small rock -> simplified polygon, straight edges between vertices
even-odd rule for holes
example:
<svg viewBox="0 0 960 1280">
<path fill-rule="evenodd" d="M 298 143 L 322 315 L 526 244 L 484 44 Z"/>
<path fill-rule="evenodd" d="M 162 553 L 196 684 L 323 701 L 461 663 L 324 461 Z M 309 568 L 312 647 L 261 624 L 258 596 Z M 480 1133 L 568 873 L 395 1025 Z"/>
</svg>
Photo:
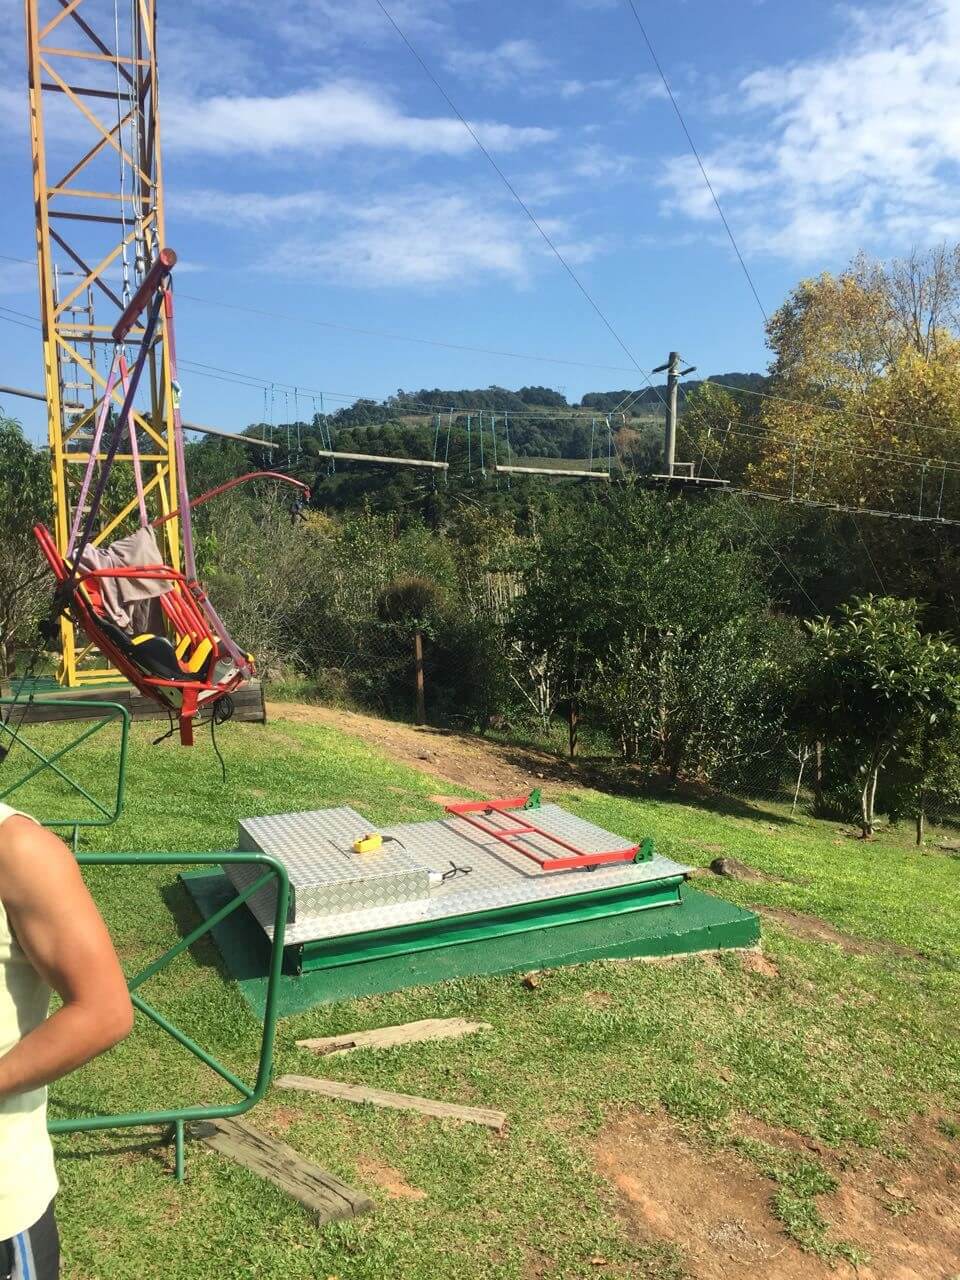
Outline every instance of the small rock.
<svg viewBox="0 0 960 1280">
<path fill-rule="evenodd" d="M 712 860 L 710 864 L 710 870 L 716 875 L 723 877 L 748 881 L 760 881 L 772 878 L 734 858 L 728 857 L 719 857 Z"/>
</svg>

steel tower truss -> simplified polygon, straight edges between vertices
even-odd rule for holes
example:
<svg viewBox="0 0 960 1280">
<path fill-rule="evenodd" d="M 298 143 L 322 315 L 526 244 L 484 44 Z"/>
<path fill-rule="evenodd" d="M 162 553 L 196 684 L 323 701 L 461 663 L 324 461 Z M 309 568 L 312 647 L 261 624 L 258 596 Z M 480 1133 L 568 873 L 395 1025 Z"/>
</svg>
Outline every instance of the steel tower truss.
<svg viewBox="0 0 960 1280">
<path fill-rule="evenodd" d="M 111 331 L 165 242 L 157 77 L 155 0 L 25 0 L 31 136 L 45 383 L 54 504 L 54 535 L 60 552 L 65 555 L 98 412 L 107 390 L 107 372 L 114 349 Z M 147 362 L 133 416 L 151 518 L 176 511 L 176 461 L 174 449 L 174 401 L 165 320 L 162 316 Z M 135 527 L 137 508 L 130 443 L 122 441 L 94 543 L 107 541 Z M 103 683 L 117 677 L 109 664 L 63 619 L 60 681 L 69 686 Z M 160 525 L 163 555 L 173 568 L 180 568 L 179 522 L 175 517 Z M 144 329 L 137 325 L 127 337 L 133 361 Z M 123 402 L 122 386 L 111 390 L 114 414 Z"/>
</svg>

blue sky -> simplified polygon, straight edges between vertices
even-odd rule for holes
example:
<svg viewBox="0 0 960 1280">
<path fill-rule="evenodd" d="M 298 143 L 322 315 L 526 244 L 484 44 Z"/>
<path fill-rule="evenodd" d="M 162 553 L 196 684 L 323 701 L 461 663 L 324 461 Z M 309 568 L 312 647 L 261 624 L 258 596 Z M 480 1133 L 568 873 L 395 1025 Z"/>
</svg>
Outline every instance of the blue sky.
<svg viewBox="0 0 960 1280">
<path fill-rule="evenodd" d="M 182 357 L 277 383 L 274 413 L 293 416 L 293 386 L 312 388 L 297 404 L 304 417 L 322 389 L 328 410 L 357 394 L 380 397 L 401 387 L 551 384 L 577 399 L 585 390 L 639 385 L 626 359 L 372 0 L 162 1 L 158 5 L 168 242 L 179 251 L 178 343 Z M 883 257 L 960 234 L 960 0 L 840 5 L 819 0 L 676 0 L 667 6 L 636 0 L 769 311 L 800 276 L 840 266 L 860 248 Z M 705 373 L 765 367 L 762 321 L 624 0 L 384 0 L 388 8 L 536 214 L 640 363 L 649 370 L 675 346 Z M 36 280 L 31 265 L 33 233 L 20 0 L 0 2 L 0 307 L 36 316 Z M 183 376 L 186 417 L 233 429 L 263 416 L 263 390 L 207 377 L 195 369 Z M 0 382 L 41 386 L 40 337 L 29 328 L 0 322 Z M 43 406 L 7 402 L 39 438 Z M 408 338 L 521 353 L 523 359 L 434 346 Z M 397 339 L 350 332 L 349 328 L 387 330 Z M 52 136 L 52 151 L 71 154 L 66 140 Z"/>
</svg>

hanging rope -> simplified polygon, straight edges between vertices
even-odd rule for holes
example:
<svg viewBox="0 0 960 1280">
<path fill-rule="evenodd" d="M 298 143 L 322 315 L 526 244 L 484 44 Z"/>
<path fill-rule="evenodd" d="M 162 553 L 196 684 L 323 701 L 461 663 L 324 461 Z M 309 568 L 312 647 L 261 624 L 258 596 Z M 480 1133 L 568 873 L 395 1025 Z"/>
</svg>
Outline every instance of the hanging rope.
<svg viewBox="0 0 960 1280">
<path fill-rule="evenodd" d="M 491 446 L 493 458 L 494 473 L 496 478 L 496 485 L 499 489 L 500 481 L 499 474 L 497 470 L 498 463 L 497 450 L 496 423 L 496 415 L 491 412 L 491 420 L 490 424 L 491 434 Z"/>
<path fill-rule="evenodd" d="M 507 461 L 507 465 L 512 465 L 512 451 L 510 442 L 509 427 L 509 415 L 506 411 L 504 414 L 505 440 Z M 511 488 L 511 474 L 507 472 L 507 489 Z"/>
<path fill-rule="evenodd" d="M 485 477 L 484 445 L 483 436 L 483 413 L 482 409 L 479 413 L 478 437 L 479 439 L 479 462 L 481 473 Z"/>
<path fill-rule="evenodd" d="M 608 476 L 612 475 L 613 438 L 611 419 L 609 414 L 606 419 L 607 425 L 607 472 Z"/>
<path fill-rule="evenodd" d="M 588 470 L 593 471 L 595 440 L 596 418 L 591 418 L 591 430 L 589 454 L 588 466 Z"/>
<path fill-rule="evenodd" d="M 444 460 L 447 464 L 447 468 L 444 472 L 444 483 L 447 484 L 449 480 L 449 459 L 450 445 L 454 418 L 452 408 L 449 412 L 446 436 Z"/>
<path fill-rule="evenodd" d="M 471 435 L 472 415 L 467 413 L 466 418 L 467 452 L 468 454 L 468 475 L 472 474 L 472 446 Z"/>
<path fill-rule="evenodd" d="M 294 387 L 294 411 L 296 434 L 296 460 L 298 463 L 301 457 L 302 447 L 300 418 L 299 411 L 299 395 L 298 388 Z"/>
</svg>

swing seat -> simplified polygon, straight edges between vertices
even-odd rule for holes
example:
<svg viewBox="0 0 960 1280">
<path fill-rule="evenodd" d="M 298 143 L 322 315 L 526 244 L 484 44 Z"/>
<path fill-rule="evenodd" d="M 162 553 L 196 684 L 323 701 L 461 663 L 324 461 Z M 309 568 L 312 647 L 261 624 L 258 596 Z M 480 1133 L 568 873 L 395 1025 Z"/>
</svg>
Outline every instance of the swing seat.
<svg viewBox="0 0 960 1280">
<path fill-rule="evenodd" d="M 193 745 L 194 720 L 199 711 L 234 691 L 254 674 L 253 658 L 248 654 L 242 667 L 232 660 L 223 640 L 213 632 L 204 611 L 202 590 L 166 564 L 81 571 L 74 579 L 74 591 L 66 605 L 69 615 L 91 641 L 138 690 L 177 717 L 182 745 Z M 176 640 L 150 633 L 131 636 L 106 616 L 100 582 L 107 578 L 132 578 L 168 582 L 171 588 L 157 598 Z M 73 568 L 60 553 L 47 527 L 36 525 L 34 535 L 59 584 L 69 582 Z"/>
</svg>

